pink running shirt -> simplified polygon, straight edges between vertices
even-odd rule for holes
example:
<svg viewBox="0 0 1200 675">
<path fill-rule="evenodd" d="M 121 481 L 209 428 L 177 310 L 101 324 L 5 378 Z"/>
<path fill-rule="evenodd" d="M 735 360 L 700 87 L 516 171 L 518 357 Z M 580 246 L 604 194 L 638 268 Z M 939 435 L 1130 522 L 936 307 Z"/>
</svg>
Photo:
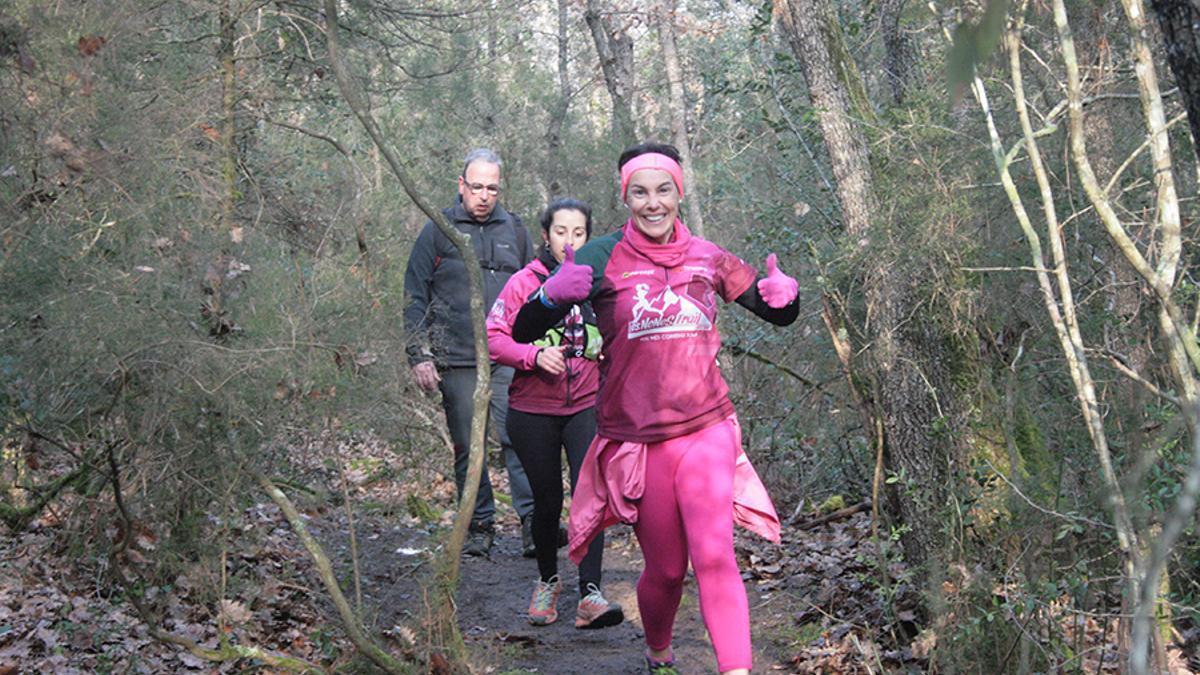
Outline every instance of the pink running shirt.
<svg viewBox="0 0 1200 675">
<path fill-rule="evenodd" d="M 621 441 L 651 443 L 698 431 L 728 418 L 734 411 L 716 357 L 722 343 L 717 328 L 717 298 L 730 303 L 747 290 L 757 277 L 755 269 L 715 244 L 689 234 L 681 222 L 676 222 L 676 241 L 666 245 L 653 245 L 629 223 L 621 230 L 588 243 L 578 253 L 575 261 L 592 266 L 594 279 L 591 301 L 604 342 L 604 356 L 600 363 L 601 378 L 597 401 L 598 435 Z"/>
</svg>

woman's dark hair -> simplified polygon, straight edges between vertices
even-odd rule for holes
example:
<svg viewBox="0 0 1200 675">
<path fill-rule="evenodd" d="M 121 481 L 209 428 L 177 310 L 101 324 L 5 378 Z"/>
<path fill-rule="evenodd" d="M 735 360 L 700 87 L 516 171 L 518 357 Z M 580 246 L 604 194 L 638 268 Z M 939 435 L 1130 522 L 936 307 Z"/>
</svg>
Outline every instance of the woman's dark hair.
<svg viewBox="0 0 1200 675">
<path fill-rule="evenodd" d="M 678 150 L 674 145 L 659 143 L 648 142 L 635 145 L 628 148 L 621 154 L 618 160 L 618 171 L 630 160 L 640 155 L 650 153 L 657 153 L 669 157 L 678 163 L 683 163 Z"/>
<path fill-rule="evenodd" d="M 585 229 L 589 239 L 592 232 L 592 216 L 591 207 L 586 203 L 577 199 L 567 198 L 561 198 L 553 201 L 548 205 L 542 214 L 540 220 L 541 227 L 544 232 L 548 233 L 553 223 L 553 218 L 555 213 L 562 210 L 573 210 L 578 211 L 584 215 L 585 219 Z"/>
</svg>

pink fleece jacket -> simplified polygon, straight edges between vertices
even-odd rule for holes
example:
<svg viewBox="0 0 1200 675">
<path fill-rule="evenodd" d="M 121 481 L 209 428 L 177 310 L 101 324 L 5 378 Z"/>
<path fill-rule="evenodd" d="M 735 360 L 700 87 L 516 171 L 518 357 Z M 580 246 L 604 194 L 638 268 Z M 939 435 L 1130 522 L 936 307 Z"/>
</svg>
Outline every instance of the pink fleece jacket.
<svg viewBox="0 0 1200 675">
<path fill-rule="evenodd" d="M 542 285 L 538 275 L 547 276 L 549 271 L 542 262 L 536 258 L 524 268 L 513 275 L 501 291 L 486 320 L 490 359 L 500 364 L 514 367 L 516 371 L 509 393 L 509 404 L 511 408 L 531 414 L 570 415 L 594 406 L 599 383 L 599 370 L 596 362 L 585 358 L 567 358 L 567 372 L 556 376 L 538 368 L 536 363 L 539 345 L 517 343 L 512 337 L 512 325 L 522 305 Z"/>
<path fill-rule="evenodd" d="M 588 545 L 595 536 L 604 529 L 620 522 L 635 524 L 638 519 L 638 503 L 644 491 L 647 443 L 624 442 L 597 436 L 588 450 L 573 494 L 569 522 L 569 556 L 577 565 L 586 553 Z M 739 438 L 734 475 L 734 522 L 775 543 L 781 541 L 781 527 L 779 519 L 765 487 L 741 447 Z"/>
</svg>

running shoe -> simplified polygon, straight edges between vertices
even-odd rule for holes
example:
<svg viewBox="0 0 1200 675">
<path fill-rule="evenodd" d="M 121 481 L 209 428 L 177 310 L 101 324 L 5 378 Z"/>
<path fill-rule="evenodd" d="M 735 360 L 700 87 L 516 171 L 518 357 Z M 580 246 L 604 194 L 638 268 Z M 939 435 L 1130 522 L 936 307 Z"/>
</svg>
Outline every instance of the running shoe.
<svg viewBox="0 0 1200 675">
<path fill-rule="evenodd" d="M 462 554 L 466 556 L 483 557 L 489 556 L 493 545 L 494 535 L 493 525 L 472 523 L 469 527 L 468 535 L 462 550 Z"/>
<path fill-rule="evenodd" d="M 679 671 L 675 668 L 675 660 L 673 654 L 666 661 L 658 661 L 652 658 L 647 650 L 645 657 L 647 668 L 647 672 L 653 675 L 679 675 Z"/>
<path fill-rule="evenodd" d="M 575 628 L 580 629 L 596 629 L 610 627 L 620 624 L 624 619 L 622 608 L 618 604 L 612 603 L 605 599 L 598 587 L 592 583 L 588 583 L 586 587 L 588 594 L 579 601 L 575 622 Z"/>
<path fill-rule="evenodd" d="M 537 626 L 549 625 L 558 619 L 557 603 L 561 589 L 561 583 L 559 578 L 556 574 L 549 582 L 538 580 L 535 585 L 528 612 L 528 619 L 531 624 Z"/>
</svg>

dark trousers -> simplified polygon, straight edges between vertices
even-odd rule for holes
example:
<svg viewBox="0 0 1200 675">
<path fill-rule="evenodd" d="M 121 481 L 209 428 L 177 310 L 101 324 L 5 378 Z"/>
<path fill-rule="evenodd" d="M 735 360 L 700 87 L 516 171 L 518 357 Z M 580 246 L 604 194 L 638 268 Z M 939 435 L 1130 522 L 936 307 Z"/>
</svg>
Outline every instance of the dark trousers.
<svg viewBox="0 0 1200 675">
<path fill-rule="evenodd" d="M 461 500 L 467 473 L 470 442 L 470 430 L 476 374 L 476 368 L 450 368 L 440 372 L 442 401 L 454 450 L 454 465 L 457 494 Z M 514 372 L 511 367 L 493 365 L 491 369 L 491 395 L 489 407 L 489 431 L 497 431 L 508 474 L 514 509 L 523 521 L 533 510 L 533 497 L 521 463 L 514 452 L 507 433 L 508 391 Z M 492 527 L 495 509 L 493 491 L 485 464 L 481 478 L 471 525 L 476 529 Z"/>
<path fill-rule="evenodd" d="M 539 572 L 543 581 L 548 581 L 556 574 L 559 525 L 564 496 L 562 476 L 562 450 L 566 450 L 572 490 L 577 482 L 581 466 L 596 429 L 594 409 L 590 408 L 573 415 L 561 416 L 531 414 L 509 409 L 508 432 L 514 448 L 524 467 L 533 493 L 534 509 L 532 530 Z M 591 543 L 579 567 L 579 584 L 581 597 L 587 594 L 586 584 L 600 585 L 604 538 L 602 532 Z"/>
</svg>

